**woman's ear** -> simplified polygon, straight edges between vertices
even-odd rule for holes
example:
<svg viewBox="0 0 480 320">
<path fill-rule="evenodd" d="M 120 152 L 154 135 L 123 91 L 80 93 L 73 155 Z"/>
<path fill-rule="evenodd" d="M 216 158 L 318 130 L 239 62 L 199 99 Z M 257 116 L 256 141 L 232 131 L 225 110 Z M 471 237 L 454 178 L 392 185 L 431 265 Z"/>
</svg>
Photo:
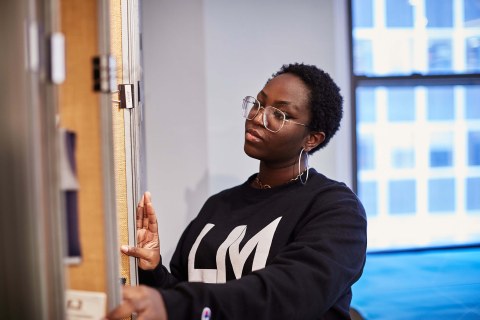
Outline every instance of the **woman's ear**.
<svg viewBox="0 0 480 320">
<path fill-rule="evenodd" d="M 325 133 L 323 132 L 315 132 L 313 131 L 309 133 L 307 137 L 307 140 L 304 146 L 305 151 L 308 152 L 316 147 L 322 143 L 325 139 Z"/>
</svg>

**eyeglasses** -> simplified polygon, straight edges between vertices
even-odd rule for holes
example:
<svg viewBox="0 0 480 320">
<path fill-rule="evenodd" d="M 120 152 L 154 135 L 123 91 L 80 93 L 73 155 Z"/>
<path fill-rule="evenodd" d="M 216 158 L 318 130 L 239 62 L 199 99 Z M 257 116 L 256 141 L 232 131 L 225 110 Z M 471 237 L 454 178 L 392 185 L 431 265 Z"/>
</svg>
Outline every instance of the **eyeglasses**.
<svg viewBox="0 0 480 320">
<path fill-rule="evenodd" d="M 286 121 L 290 122 L 307 127 L 307 125 L 302 123 L 297 122 L 290 119 L 286 119 L 286 114 L 282 111 L 276 108 L 271 106 L 267 106 L 263 107 L 257 99 L 251 96 L 246 96 L 243 100 L 242 108 L 243 110 L 243 116 L 248 120 L 253 120 L 257 116 L 261 109 L 263 109 L 263 116 L 262 118 L 264 127 L 268 130 L 275 133 L 282 129 Z"/>
</svg>

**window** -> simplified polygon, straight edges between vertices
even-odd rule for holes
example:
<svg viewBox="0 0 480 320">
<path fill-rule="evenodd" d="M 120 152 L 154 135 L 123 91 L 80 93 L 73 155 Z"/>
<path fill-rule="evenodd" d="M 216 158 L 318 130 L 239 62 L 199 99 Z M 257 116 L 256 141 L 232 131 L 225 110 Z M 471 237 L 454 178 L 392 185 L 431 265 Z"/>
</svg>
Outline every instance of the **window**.
<svg viewBox="0 0 480 320">
<path fill-rule="evenodd" d="M 425 11 L 426 24 L 428 28 L 449 28 L 453 27 L 453 4 L 452 0 L 425 0 Z"/>
<path fill-rule="evenodd" d="M 476 86 L 472 86 L 474 87 L 469 87 L 465 88 L 465 98 L 466 118 L 469 119 L 473 120 L 476 119 L 480 119 L 480 109 L 479 105 L 480 97 L 480 87 Z"/>
<path fill-rule="evenodd" d="M 351 0 L 352 48 L 352 80 L 354 99 L 356 146 L 356 189 L 366 209 L 369 222 L 369 250 L 374 250 L 450 245 L 480 242 L 480 1 L 473 0 Z M 422 234 L 416 233 L 411 230 L 421 230 Z"/>
<path fill-rule="evenodd" d="M 389 213 L 393 215 L 402 214 L 414 214 L 416 210 L 416 181 L 412 179 L 410 180 L 389 180 Z"/>
<path fill-rule="evenodd" d="M 413 25 L 413 11 L 409 1 L 407 0 L 387 0 L 385 4 L 386 4 L 386 23 L 387 27 L 391 28 L 412 27 Z"/>
<path fill-rule="evenodd" d="M 480 178 L 468 178 L 466 182 L 467 182 L 467 210 L 473 212 L 478 212 L 480 209 L 480 196 L 479 198 L 480 190 Z"/>
<path fill-rule="evenodd" d="M 428 183 L 428 188 L 429 192 L 428 197 L 428 211 L 433 214 L 438 213 L 446 212 L 453 213 L 455 210 L 455 179 L 451 178 L 440 178 L 436 179 L 430 179 Z"/>
<path fill-rule="evenodd" d="M 454 91 L 452 87 L 437 86 L 439 87 L 432 87 L 428 88 L 427 93 L 427 118 L 432 121 L 437 120 L 453 120 L 455 111 L 454 104 Z"/>
<path fill-rule="evenodd" d="M 377 193 L 378 195 L 377 186 L 377 181 L 362 181 L 358 186 L 358 193 L 359 197 L 363 200 L 363 204 L 370 217 L 377 216 L 378 214 L 378 204 Z"/>
<path fill-rule="evenodd" d="M 465 0 L 464 3 L 464 11 L 463 9 L 464 17 L 465 27 L 478 27 L 478 22 L 480 15 L 480 5 L 478 1 L 479 0 Z"/>
<path fill-rule="evenodd" d="M 480 131 L 475 131 L 473 132 L 469 132 L 468 135 L 468 162 L 470 166 L 480 166 Z"/>
<path fill-rule="evenodd" d="M 431 168 L 448 167 L 453 166 L 453 152 L 454 148 L 453 141 L 453 133 L 449 132 L 433 132 L 430 137 L 429 143 L 430 149 L 430 159 L 429 163 Z"/>
</svg>

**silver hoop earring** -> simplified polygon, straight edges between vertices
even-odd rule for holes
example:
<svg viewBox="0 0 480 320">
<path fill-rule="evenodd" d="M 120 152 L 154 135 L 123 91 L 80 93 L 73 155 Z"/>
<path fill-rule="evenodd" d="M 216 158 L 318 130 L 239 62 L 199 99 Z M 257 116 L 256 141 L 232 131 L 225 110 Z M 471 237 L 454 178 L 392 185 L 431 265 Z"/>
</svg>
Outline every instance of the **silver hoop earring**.
<svg viewBox="0 0 480 320">
<path fill-rule="evenodd" d="M 299 172 L 298 176 L 302 185 L 305 185 L 307 183 L 309 175 L 309 163 L 308 165 L 309 156 L 308 152 L 303 148 L 302 149 L 299 156 L 298 165 L 298 172 Z M 306 177 L 305 181 L 302 180 L 302 176 L 303 172 L 301 172 L 301 163 L 302 155 L 304 152 L 305 150 L 306 160 Z"/>
</svg>

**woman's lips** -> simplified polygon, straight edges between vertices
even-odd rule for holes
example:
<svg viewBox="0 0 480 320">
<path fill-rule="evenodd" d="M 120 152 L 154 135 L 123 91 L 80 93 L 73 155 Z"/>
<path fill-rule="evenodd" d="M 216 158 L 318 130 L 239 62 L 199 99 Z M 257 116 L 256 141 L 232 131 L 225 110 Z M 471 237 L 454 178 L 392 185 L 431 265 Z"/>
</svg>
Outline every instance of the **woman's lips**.
<svg viewBox="0 0 480 320">
<path fill-rule="evenodd" d="M 261 136 L 256 130 L 252 129 L 247 129 L 245 134 L 245 138 L 247 141 L 258 142 L 262 140 L 262 138 Z"/>
</svg>

